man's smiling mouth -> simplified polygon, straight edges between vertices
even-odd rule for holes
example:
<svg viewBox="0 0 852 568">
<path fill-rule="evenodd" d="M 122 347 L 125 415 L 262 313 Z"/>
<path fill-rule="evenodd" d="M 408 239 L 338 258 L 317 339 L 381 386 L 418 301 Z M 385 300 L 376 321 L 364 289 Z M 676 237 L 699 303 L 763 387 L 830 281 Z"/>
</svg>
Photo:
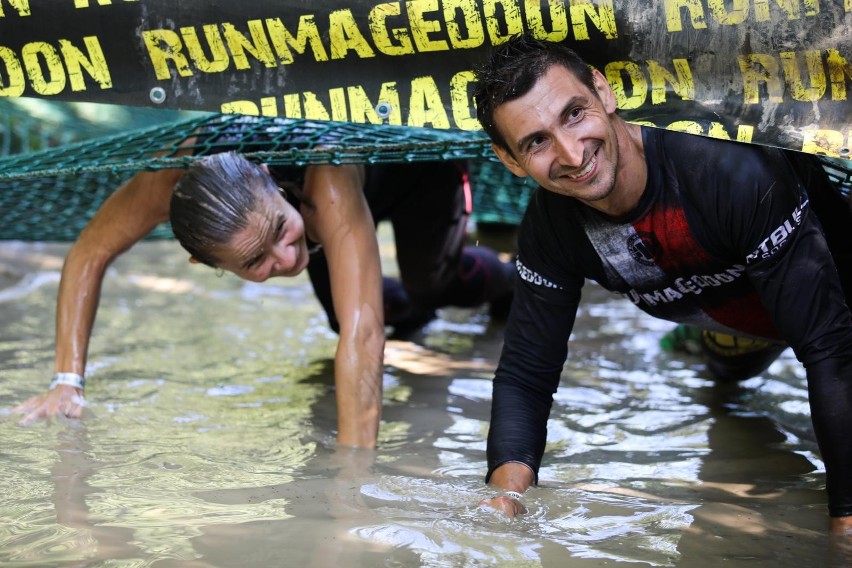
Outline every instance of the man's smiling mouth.
<svg viewBox="0 0 852 568">
<path fill-rule="evenodd" d="M 592 158 L 584 168 L 580 171 L 576 173 L 572 174 L 566 174 L 570 179 L 575 180 L 579 179 L 587 175 L 593 169 L 596 164 L 597 159 L 596 155 L 593 155 Z"/>
</svg>

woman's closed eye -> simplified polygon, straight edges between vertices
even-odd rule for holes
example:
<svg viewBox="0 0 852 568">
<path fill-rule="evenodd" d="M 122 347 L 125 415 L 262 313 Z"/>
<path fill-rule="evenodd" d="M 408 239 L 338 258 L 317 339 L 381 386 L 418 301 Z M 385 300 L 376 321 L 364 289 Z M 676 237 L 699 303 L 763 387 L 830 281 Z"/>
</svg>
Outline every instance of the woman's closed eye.
<svg viewBox="0 0 852 568">
<path fill-rule="evenodd" d="M 266 255 L 267 247 L 270 249 L 280 240 L 281 240 L 286 232 L 286 216 L 280 215 L 276 223 L 275 227 L 271 235 L 271 242 L 262 250 L 258 252 L 242 264 L 242 269 L 249 271 L 256 268 L 262 264 L 263 260 Z"/>
<path fill-rule="evenodd" d="M 273 233 L 274 240 L 277 242 L 279 240 L 284 236 L 286 223 L 286 217 L 282 216 L 279 219 L 277 224 Z"/>
</svg>

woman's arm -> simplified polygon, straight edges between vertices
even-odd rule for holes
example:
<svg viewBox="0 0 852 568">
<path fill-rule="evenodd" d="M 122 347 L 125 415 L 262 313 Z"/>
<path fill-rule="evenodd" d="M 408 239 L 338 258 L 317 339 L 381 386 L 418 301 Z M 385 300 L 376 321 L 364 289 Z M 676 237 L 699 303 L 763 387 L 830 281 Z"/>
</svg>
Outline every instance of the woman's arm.
<svg viewBox="0 0 852 568">
<path fill-rule="evenodd" d="M 372 448 L 376 446 L 382 401 L 382 371 L 385 336 L 382 303 L 382 279 L 380 258 L 374 222 L 363 193 L 364 173 L 363 166 L 315 166 L 308 169 L 305 182 L 305 201 L 309 204 L 303 214 L 308 234 L 323 246 L 328 263 L 334 308 L 340 324 L 340 336 L 335 359 L 335 377 L 338 418 L 338 443 L 345 445 Z"/>
<path fill-rule="evenodd" d="M 97 211 L 68 252 L 63 267 L 57 302 L 55 371 L 84 375 L 89 341 L 99 302 L 102 281 L 107 268 L 114 259 L 146 235 L 161 222 L 167 220 L 171 193 L 176 182 L 185 170 L 171 169 L 139 172 L 115 191 Z M 59 385 L 15 407 L 14 411 L 23 414 L 22 424 L 56 414 L 79 418 L 83 408 L 82 389 L 67 385 Z"/>
</svg>

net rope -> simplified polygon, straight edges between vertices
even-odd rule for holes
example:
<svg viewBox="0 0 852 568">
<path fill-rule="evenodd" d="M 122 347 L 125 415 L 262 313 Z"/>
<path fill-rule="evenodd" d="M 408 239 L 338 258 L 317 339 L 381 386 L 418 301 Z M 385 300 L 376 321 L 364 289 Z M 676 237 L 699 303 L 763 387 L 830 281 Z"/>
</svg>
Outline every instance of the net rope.
<svg viewBox="0 0 852 568">
<path fill-rule="evenodd" d="M 461 159 L 470 160 L 474 200 L 475 220 L 480 223 L 518 224 L 533 187 L 508 173 L 495 159 L 488 140 L 481 133 L 392 126 L 228 115 L 204 115 L 185 120 L 58 146 L 40 151 L 10 155 L 0 159 L 0 206 L 4 212 L 4 222 L 0 230 L 0 240 L 53 241 L 73 241 L 100 205 L 112 191 L 137 171 L 188 167 L 203 156 L 226 150 L 236 151 L 253 160 L 273 165 L 307 166 L 320 164 L 385 163 Z M 166 224 L 149 234 L 148 239 L 174 238 Z"/>
<path fill-rule="evenodd" d="M 382 125 L 231 115 L 204 114 L 199 116 L 70 143 L 61 143 L 45 150 L 14 153 L 0 159 L 0 209 L 5 217 L 0 232 L 0 240 L 49 241 L 73 241 L 103 201 L 122 183 L 138 171 L 187 167 L 204 156 L 226 150 L 234 150 L 253 160 L 273 165 L 302 166 L 323 164 L 384 163 L 461 159 L 470 160 L 475 223 L 518 225 L 535 185 L 514 176 L 496 160 L 484 133 Z M 852 161 L 822 158 L 824 169 L 847 197 L 852 189 Z M 173 235 L 167 224 L 156 228 L 147 239 L 171 239 Z"/>
</svg>

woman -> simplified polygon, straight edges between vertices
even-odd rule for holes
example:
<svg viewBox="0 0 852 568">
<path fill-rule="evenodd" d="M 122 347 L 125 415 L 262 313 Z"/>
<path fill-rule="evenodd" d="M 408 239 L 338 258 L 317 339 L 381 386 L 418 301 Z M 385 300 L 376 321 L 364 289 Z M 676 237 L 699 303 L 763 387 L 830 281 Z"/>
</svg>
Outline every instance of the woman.
<svg viewBox="0 0 852 568">
<path fill-rule="evenodd" d="M 375 448 L 381 412 L 382 371 L 386 307 L 402 322 L 423 321 L 418 315 L 444 305 L 472 306 L 491 301 L 505 302 L 510 297 L 514 279 L 514 265 L 500 261 L 494 252 L 480 247 L 464 247 L 465 228 L 470 211 L 464 168 L 453 162 L 265 168 L 229 151 L 205 157 L 190 168 L 139 172 L 105 201 L 68 253 L 58 293 L 56 374 L 49 390 L 17 407 L 24 423 L 56 413 L 78 418 L 82 411 L 86 357 L 104 273 L 111 262 L 161 223 L 170 219 L 177 238 L 191 255 L 190 262 L 203 263 L 253 281 L 298 275 L 307 267 L 317 295 L 340 337 L 334 362 L 340 444 Z M 385 218 L 393 224 L 402 285 L 384 291 L 375 225 Z"/>
</svg>

